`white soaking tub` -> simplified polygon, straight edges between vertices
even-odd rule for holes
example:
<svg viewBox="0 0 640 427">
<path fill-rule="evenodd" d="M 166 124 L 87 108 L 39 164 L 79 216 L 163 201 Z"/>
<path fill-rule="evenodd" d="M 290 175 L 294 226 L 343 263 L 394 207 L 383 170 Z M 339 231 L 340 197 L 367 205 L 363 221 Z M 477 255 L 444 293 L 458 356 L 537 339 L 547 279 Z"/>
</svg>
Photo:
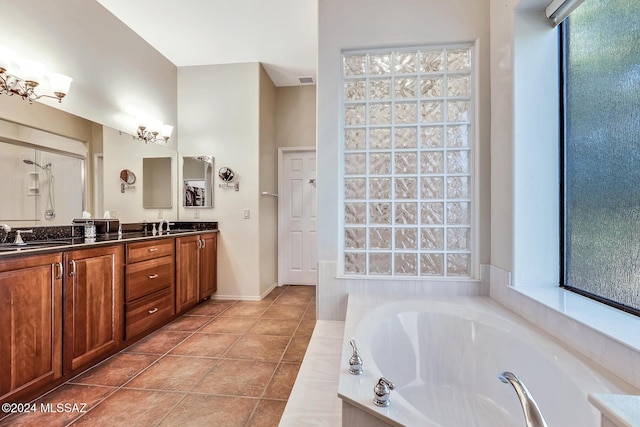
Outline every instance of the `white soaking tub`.
<svg viewBox="0 0 640 427">
<path fill-rule="evenodd" d="M 390 302 L 366 295 L 350 295 L 345 330 L 338 395 L 343 399 L 343 426 L 391 425 L 461 427 L 469 426 L 500 427 L 525 425 L 523 411 L 513 386 L 500 382 L 497 375 L 507 370 L 518 376 L 530 391 L 550 427 L 595 427 L 600 425 L 600 413 L 588 403 L 587 396 L 591 393 L 638 394 L 638 390 L 576 353 L 566 348 L 531 324 L 486 297 L 462 297 L 443 300 L 411 300 Z M 382 408 L 373 405 L 373 388 L 382 375 L 396 386 L 390 394 L 390 407 Z M 364 374 L 357 376 L 349 374 L 350 339 L 355 339 L 363 362 Z"/>
</svg>

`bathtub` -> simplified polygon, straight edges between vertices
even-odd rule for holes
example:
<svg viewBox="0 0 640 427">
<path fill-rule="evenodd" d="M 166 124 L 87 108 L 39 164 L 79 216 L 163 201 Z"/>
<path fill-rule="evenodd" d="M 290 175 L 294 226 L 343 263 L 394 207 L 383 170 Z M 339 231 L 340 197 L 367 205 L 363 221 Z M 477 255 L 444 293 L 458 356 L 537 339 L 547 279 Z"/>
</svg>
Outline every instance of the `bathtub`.
<svg viewBox="0 0 640 427">
<path fill-rule="evenodd" d="M 476 426 L 490 427 L 525 426 L 523 412 L 514 389 L 497 378 L 499 373 L 510 370 L 523 381 L 535 399 L 550 427 L 600 426 L 600 414 L 587 400 L 589 393 L 638 394 L 638 390 L 576 353 L 566 348 L 531 324 L 486 297 L 458 297 L 445 300 L 421 300 L 389 301 L 379 297 L 364 295 L 349 295 L 338 395 L 343 401 L 343 426 L 448 426 L 453 427 Z M 396 386 L 390 395 L 391 405 L 385 409 L 372 404 L 373 388 L 382 375 Z M 358 376 L 350 375 L 348 360 L 352 353 L 349 341 L 354 338 L 363 361 L 364 373 Z"/>
</svg>

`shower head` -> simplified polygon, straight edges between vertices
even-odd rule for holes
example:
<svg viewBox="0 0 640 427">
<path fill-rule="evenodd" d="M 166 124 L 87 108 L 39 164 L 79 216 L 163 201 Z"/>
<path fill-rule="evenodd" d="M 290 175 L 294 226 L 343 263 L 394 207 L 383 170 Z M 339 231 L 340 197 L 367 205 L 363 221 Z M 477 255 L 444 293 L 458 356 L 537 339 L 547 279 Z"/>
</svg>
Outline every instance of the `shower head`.
<svg viewBox="0 0 640 427">
<path fill-rule="evenodd" d="M 34 165 L 44 170 L 49 170 L 51 166 L 51 163 L 47 163 L 44 167 L 37 163 L 29 159 L 25 159 L 22 161 L 26 164 L 30 165 Z"/>
</svg>

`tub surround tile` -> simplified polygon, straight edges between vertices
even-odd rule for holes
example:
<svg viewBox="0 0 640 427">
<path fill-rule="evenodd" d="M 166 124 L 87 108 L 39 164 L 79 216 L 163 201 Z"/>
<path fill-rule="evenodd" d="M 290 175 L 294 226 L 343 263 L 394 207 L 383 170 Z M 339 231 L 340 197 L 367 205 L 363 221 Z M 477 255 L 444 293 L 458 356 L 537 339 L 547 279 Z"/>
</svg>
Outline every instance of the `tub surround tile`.
<svg viewBox="0 0 640 427">
<path fill-rule="evenodd" d="M 341 425 L 342 412 L 341 399 L 337 397 L 339 369 L 341 365 L 340 361 L 344 330 L 344 322 L 319 320 L 309 343 L 306 356 L 302 363 L 291 393 L 289 397 L 279 425 L 281 427 L 296 427 L 304 425 L 309 425 L 333 427 Z"/>
</svg>

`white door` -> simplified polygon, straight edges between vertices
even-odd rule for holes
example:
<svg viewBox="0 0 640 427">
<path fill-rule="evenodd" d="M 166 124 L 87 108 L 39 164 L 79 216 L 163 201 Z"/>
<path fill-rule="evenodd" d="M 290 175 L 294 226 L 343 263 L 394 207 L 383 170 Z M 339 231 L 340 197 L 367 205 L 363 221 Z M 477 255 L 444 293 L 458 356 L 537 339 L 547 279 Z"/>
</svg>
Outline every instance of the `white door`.
<svg viewBox="0 0 640 427">
<path fill-rule="evenodd" d="M 282 149 L 280 158 L 279 191 L 278 213 L 279 219 L 279 284 L 308 284 L 315 285 L 317 281 L 316 216 L 316 154 L 315 149 L 304 149 Z"/>
</svg>

